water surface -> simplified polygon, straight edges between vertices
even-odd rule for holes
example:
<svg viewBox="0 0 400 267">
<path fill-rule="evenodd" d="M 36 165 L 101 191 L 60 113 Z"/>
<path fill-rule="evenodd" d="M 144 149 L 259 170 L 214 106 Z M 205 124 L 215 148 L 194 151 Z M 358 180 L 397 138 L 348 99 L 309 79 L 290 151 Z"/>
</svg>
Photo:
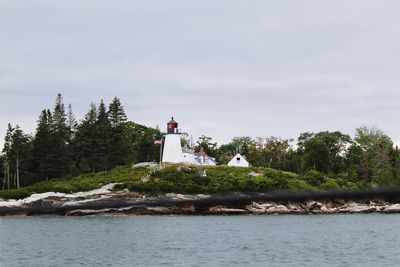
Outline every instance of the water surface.
<svg viewBox="0 0 400 267">
<path fill-rule="evenodd" d="M 400 264 L 400 215 L 372 215 L 273 216 L 170 216 L 94 217 L 28 217 L 22 218 L 0 217 L 0 267 L 7 266 L 245 266 L 395 266 Z"/>
</svg>

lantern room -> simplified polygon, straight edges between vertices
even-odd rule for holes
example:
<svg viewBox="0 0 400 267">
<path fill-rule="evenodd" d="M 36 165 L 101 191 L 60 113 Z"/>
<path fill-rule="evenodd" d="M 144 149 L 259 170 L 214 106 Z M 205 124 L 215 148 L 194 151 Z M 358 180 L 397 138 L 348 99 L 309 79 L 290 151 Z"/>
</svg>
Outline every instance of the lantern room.
<svg viewBox="0 0 400 267">
<path fill-rule="evenodd" d="M 178 134 L 178 123 L 174 120 L 173 116 L 171 120 L 171 121 L 168 122 L 167 127 L 167 134 Z"/>
</svg>

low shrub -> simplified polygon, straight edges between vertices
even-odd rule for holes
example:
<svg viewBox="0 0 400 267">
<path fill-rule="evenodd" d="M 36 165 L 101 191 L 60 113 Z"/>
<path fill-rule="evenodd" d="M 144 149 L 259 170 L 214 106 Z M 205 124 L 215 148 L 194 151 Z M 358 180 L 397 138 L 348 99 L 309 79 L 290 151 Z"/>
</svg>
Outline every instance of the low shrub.
<svg viewBox="0 0 400 267">
<path fill-rule="evenodd" d="M 153 174 L 147 182 L 141 182 L 140 178 L 150 171 L 146 168 L 139 168 L 133 169 L 128 166 L 122 167 L 118 167 L 110 171 L 102 172 L 94 174 L 83 174 L 70 179 L 53 179 L 49 181 L 35 184 L 24 188 L 0 191 L 0 198 L 7 199 L 13 198 L 16 199 L 24 198 L 34 193 L 52 192 L 72 193 L 82 191 L 87 191 L 99 188 L 103 185 L 110 183 L 121 183 L 115 186 L 114 190 L 121 190 L 128 188 L 130 191 L 154 194 L 167 193 L 197 194 L 199 193 L 206 194 L 232 192 L 273 192 L 281 190 L 297 191 L 302 190 L 333 189 L 338 187 L 355 189 L 361 187 L 366 184 L 348 182 L 340 177 L 336 179 L 327 178 L 321 173 L 315 170 L 311 170 L 306 173 L 302 179 L 296 174 L 280 171 L 268 168 L 243 168 L 223 166 L 207 167 L 189 167 L 181 165 L 171 165 L 164 169 Z M 199 175 L 205 171 L 207 176 Z"/>
<path fill-rule="evenodd" d="M 139 181 L 141 177 L 145 175 L 149 170 L 145 168 L 139 168 L 133 169 L 128 166 L 120 166 L 110 171 L 95 173 L 97 174 L 82 174 L 76 177 L 68 179 L 52 179 L 48 181 L 37 183 L 33 185 L 17 189 L 5 190 L 0 190 L 0 198 L 5 199 L 21 199 L 29 196 L 35 193 L 54 192 L 67 193 L 71 193 L 83 191 L 88 191 L 99 188 L 104 185 L 110 183 L 124 183 L 128 182 Z"/>
<path fill-rule="evenodd" d="M 312 170 L 314 169 L 310 170 L 304 175 L 304 179 L 309 185 L 313 186 L 318 187 L 325 182 L 325 175 L 322 173 L 316 170 Z"/>
<path fill-rule="evenodd" d="M 330 178 L 326 178 L 324 182 L 320 185 L 320 188 L 326 190 L 331 190 L 340 188 L 340 186 L 335 179 Z"/>
</svg>

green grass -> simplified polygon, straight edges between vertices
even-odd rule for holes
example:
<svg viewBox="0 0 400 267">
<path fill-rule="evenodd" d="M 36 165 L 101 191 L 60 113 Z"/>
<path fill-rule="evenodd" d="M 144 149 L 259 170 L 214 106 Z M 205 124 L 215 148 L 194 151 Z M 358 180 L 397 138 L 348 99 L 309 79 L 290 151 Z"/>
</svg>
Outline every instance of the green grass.
<svg viewBox="0 0 400 267">
<path fill-rule="evenodd" d="M 110 183 L 120 183 L 113 189 L 118 190 L 127 188 L 133 192 L 138 192 L 154 194 L 165 193 L 200 194 L 224 193 L 229 192 L 271 192 L 283 190 L 291 191 L 345 188 L 354 188 L 358 185 L 337 179 L 327 178 L 322 174 L 315 171 L 308 173 L 302 178 L 295 174 L 276 170 L 268 168 L 242 168 L 222 166 L 208 167 L 189 167 L 182 165 L 169 165 L 168 167 L 153 174 L 151 178 L 146 182 L 141 182 L 139 179 L 149 172 L 149 169 L 143 168 L 118 167 L 110 171 L 93 174 L 85 174 L 69 179 L 53 179 L 47 182 L 38 183 L 24 188 L 0 191 L 0 198 L 7 199 L 19 199 L 24 198 L 34 193 L 55 192 L 71 193 L 96 189 Z M 208 176 L 204 177 L 199 175 L 199 170 L 206 170 Z M 252 172 L 259 174 L 259 176 L 254 176 L 248 175 Z"/>
<path fill-rule="evenodd" d="M 144 168 L 139 168 L 133 169 L 125 166 L 123 167 L 118 167 L 110 171 L 96 173 L 94 174 L 83 174 L 70 179 L 54 179 L 44 182 L 36 183 L 36 184 L 18 189 L 15 189 L 0 191 L 0 198 L 7 199 L 21 199 L 29 196 L 35 193 L 53 192 L 70 193 L 83 191 L 87 191 L 100 188 L 104 185 L 111 183 L 123 183 L 135 181 L 139 181 L 142 176 L 146 174 L 149 170 Z"/>
</svg>

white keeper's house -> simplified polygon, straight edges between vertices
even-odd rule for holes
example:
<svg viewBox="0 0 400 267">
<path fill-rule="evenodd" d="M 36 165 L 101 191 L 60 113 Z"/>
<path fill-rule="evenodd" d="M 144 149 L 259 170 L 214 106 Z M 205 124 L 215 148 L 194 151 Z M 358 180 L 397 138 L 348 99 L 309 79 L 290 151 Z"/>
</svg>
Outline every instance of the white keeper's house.
<svg viewBox="0 0 400 267">
<path fill-rule="evenodd" d="M 228 166 L 241 167 L 249 167 L 250 165 L 246 158 L 240 154 L 236 154 L 230 161 L 228 164 Z"/>
<path fill-rule="evenodd" d="M 188 148 L 182 147 L 181 140 L 181 135 L 178 129 L 178 124 L 172 116 L 171 121 L 167 123 L 167 133 L 165 137 L 162 160 L 163 163 L 182 163 L 190 165 L 194 165 L 213 166 L 217 165 L 215 158 L 208 156 L 202 148 L 198 154 L 195 151 Z"/>
</svg>

